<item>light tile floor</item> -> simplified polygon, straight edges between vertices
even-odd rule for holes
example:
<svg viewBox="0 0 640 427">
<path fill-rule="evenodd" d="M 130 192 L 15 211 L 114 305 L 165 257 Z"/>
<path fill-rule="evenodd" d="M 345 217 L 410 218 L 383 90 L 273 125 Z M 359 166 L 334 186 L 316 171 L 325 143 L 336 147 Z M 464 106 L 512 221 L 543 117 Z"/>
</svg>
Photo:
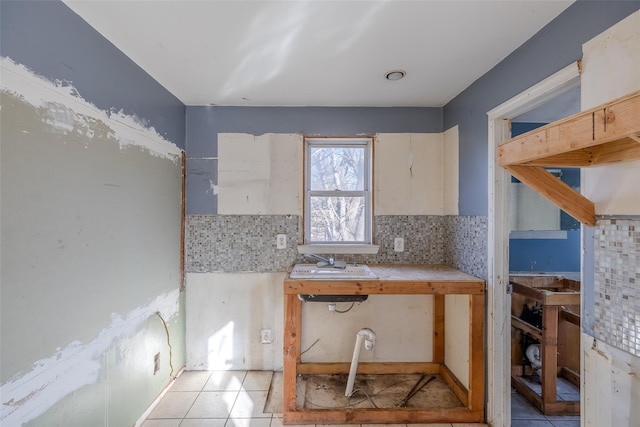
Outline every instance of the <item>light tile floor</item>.
<svg viewBox="0 0 640 427">
<path fill-rule="evenodd" d="M 512 427 L 580 427 L 580 416 L 547 416 L 542 413 L 521 395 L 512 390 L 511 404 L 512 412 Z M 563 379 L 558 379 L 558 396 L 562 399 L 563 397 L 569 400 L 579 400 L 579 389 Z"/>
<path fill-rule="evenodd" d="M 143 423 L 143 427 L 283 427 L 280 413 L 264 412 L 271 383 L 274 373 L 270 371 L 184 371 Z M 580 427 L 580 416 L 545 416 L 520 395 L 512 392 L 512 427 Z M 428 427 L 480 427 L 486 424 L 429 424 Z M 417 427 L 423 424 L 409 424 L 408 427 Z M 403 424 L 387 426 L 406 426 Z M 568 393 L 576 390 L 564 390 Z M 361 425 L 367 427 L 372 425 Z"/>
<path fill-rule="evenodd" d="M 264 412 L 267 401 L 270 386 L 274 373 L 270 371 L 184 371 L 143 423 L 141 427 L 283 427 L 280 413 Z M 486 424 L 445 424 L 397 424 L 384 426 L 417 427 L 421 426 L 436 427 L 486 427 Z M 369 424 L 360 427 L 375 426 Z"/>
<path fill-rule="evenodd" d="M 512 393 L 512 427 L 580 427 L 580 416 L 546 416 L 539 411 L 524 398 L 520 394 Z"/>
</svg>

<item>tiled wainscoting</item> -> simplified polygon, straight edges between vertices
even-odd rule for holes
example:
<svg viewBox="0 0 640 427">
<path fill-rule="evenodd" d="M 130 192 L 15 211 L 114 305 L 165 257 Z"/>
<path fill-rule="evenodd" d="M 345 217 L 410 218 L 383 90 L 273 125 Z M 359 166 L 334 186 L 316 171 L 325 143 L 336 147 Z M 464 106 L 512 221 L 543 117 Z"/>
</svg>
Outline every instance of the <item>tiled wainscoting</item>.
<svg viewBox="0 0 640 427">
<path fill-rule="evenodd" d="M 187 272 L 269 272 L 286 271 L 292 263 L 306 261 L 296 252 L 296 245 L 302 244 L 302 217 L 289 215 L 187 215 L 185 242 L 186 257 L 185 266 Z M 377 255 L 361 255 L 341 256 L 345 261 L 372 264 L 397 263 L 418 264 L 447 264 L 467 273 L 486 279 L 487 217 L 477 216 L 394 215 L 390 216 L 376 216 L 374 220 L 374 240 L 381 246 Z M 275 247 L 276 234 L 287 234 L 287 249 L 279 250 Z M 396 237 L 403 237 L 405 241 L 405 252 L 394 252 L 392 240 Z"/>
<path fill-rule="evenodd" d="M 597 221 L 595 235 L 595 316 L 594 333 L 596 338 L 612 346 L 640 357 L 640 217 L 631 219 L 601 219 Z"/>
</svg>

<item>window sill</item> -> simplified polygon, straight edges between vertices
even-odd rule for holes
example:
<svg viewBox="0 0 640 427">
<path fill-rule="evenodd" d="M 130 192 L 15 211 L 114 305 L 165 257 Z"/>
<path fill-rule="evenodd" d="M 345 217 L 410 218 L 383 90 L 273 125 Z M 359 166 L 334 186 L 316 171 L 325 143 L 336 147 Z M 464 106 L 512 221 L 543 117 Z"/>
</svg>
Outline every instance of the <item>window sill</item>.
<svg viewBox="0 0 640 427">
<path fill-rule="evenodd" d="M 307 245 L 298 245 L 297 248 L 299 254 L 372 254 L 377 254 L 379 249 L 379 245 L 361 244 L 309 244 Z"/>
</svg>

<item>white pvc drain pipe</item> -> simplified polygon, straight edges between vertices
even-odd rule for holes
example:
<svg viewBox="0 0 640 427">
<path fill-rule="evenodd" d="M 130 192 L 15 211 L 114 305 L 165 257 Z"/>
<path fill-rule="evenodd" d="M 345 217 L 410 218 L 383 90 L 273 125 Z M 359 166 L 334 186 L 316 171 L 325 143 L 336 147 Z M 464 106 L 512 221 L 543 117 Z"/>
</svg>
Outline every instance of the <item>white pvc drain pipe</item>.
<svg viewBox="0 0 640 427">
<path fill-rule="evenodd" d="M 351 364 L 350 371 L 344 396 L 349 397 L 352 395 L 359 358 L 361 344 L 363 339 L 365 339 L 365 350 L 371 350 L 375 344 L 376 338 L 375 332 L 368 328 L 363 328 L 358 332 Z"/>
</svg>

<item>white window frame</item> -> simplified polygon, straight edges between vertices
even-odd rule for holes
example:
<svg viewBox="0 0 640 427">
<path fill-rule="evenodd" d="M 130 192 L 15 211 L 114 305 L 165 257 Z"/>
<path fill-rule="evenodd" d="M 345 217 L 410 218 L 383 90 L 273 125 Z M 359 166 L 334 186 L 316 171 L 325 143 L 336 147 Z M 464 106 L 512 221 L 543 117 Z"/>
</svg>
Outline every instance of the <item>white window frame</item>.
<svg viewBox="0 0 640 427">
<path fill-rule="evenodd" d="M 304 241 L 306 245 L 323 246 L 372 245 L 373 236 L 373 137 L 304 137 L 305 153 L 304 178 Z M 365 214 L 364 241 L 338 241 L 326 242 L 310 240 L 310 213 L 311 205 L 310 201 L 312 196 L 335 196 L 338 194 L 343 197 L 356 196 L 365 198 Z M 311 148 L 319 146 L 344 147 L 359 146 L 365 148 L 364 169 L 365 178 L 363 191 L 311 191 Z"/>
</svg>

